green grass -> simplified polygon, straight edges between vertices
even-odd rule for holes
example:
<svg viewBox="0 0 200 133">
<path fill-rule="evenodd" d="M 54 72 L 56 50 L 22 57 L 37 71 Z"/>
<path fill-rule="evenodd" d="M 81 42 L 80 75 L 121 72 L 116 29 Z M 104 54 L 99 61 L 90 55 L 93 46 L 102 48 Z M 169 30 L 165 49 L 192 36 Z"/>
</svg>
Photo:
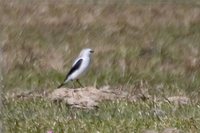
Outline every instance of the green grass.
<svg viewBox="0 0 200 133">
<path fill-rule="evenodd" d="M 144 129 L 152 129 L 161 130 L 167 127 L 176 127 L 182 129 L 186 132 L 190 132 L 197 131 L 199 127 L 199 119 L 195 119 L 200 115 L 199 107 L 195 105 L 176 106 L 165 103 L 161 104 L 156 108 L 164 111 L 163 115 L 155 115 L 152 110 L 155 109 L 154 104 L 150 102 L 145 102 L 131 103 L 124 101 L 103 102 L 98 109 L 94 110 L 90 110 L 72 109 L 62 104 L 59 106 L 56 105 L 47 101 L 39 100 L 33 101 L 12 101 L 8 102 L 4 108 L 5 114 L 3 119 L 5 123 L 9 123 L 12 125 L 5 127 L 7 132 L 44 132 L 51 129 L 57 132 L 117 132 L 140 132 Z"/>
<path fill-rule="evenodd" d="M 165 97 L 183 95 L 191 98 L 191 104 L 178 106 L 167 103 L 152 103 L 152 101 L 148 101 L 133 103 L 126 101 L 112 101 L 102 102 L 97 110 L 89 110 L 73 109 L 64 105 L 58 106 L 46 100 L 37 99 L 33 100 L 13 100 L 7 97 L 3 102 L 3 108 L 0 115 L 5 132 L 33 133 L 38 132 L 42 133 L 52 129 L 57 132 L 141 132 L 145 129 L 153 129 L 161 131 L 165 128 L 171 127 L 175 127 L 186 132 L 200 132 L 200 126 L 199 96 L 200 76 L 200 9 L 198 0 L 194 0 L 189 2 L 179 0 L 163 2 L 159 0 L 145 1 L 132 0 L 129 5 L 123 4 L 119 1 L 114 1 L 114 4 L 99 4 L 98 2 L 91 4 L 70 4 L 64 0 L 57 2 L 47 0 L 43 1 L 18 1 L 8 2 L 4 0 L 0 2 L 0 40 L 3 53 L 3 62 L 2 66 L 3 74 L 3 93 L 7 94 L 33 90 L 53 90 L 63 81 L 65 74 L 82 48 L 87 47 L 92 47 L 95 51 L 91 68 L 85 79 L 80 80 L 87 86 L 91 86 L 96 84 L 99 86 L 110 85 L 112 89 L 123 87 L 125 91 L 131 92 L 140 87 L 145 87 L 148 91 L 150 95 L 160 98 L 164 95 Z M 165 115 L 158 118 L 152 114 L 152 110 L 155 106 L 165 112 Z M 140 85 L 141 81 L 146 82 L 145 86 Z M 69 83 L 68 87 L 72 87 Z"/>
</svg>

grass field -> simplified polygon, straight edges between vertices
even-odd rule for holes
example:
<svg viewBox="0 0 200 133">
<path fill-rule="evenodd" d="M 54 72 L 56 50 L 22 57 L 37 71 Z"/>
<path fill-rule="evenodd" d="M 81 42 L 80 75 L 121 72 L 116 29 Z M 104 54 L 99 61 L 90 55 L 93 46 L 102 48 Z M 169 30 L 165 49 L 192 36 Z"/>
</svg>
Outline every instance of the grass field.
<svg viewBox="0 0 200 133">
<path fill-rule="evenodd" d="M 177 0 L 164 2 L 155 0 L 146 1 L 132 0 L 128 5 L 118 1 L 105 4 L 92 1 L 86 4 L 64 0 L 60 0 L 56 1 L 52 0 L 36 1 L 32 0 L 0 0 L 0 38 L 2 54 L 2 60 L 1 64 L 3 76 L 2 84 L 3 100 L 3 105 L 0 116 L 4 128 L 4 132 L 9 133 L 42 133 L 52 130 L 56 133 L 67 132 L 98 132 L 102 133 L 117 132 L 132 132 L 139 133 L 149 129 L 161 132 L 166 128 L 176 128 L 181 131 L 191 133 L 200 132 L 200 106 L 199 104 L 200 94 L 200 4 L 197 0 L 189 1 L 179 1 Z M 45 99 L 23 100 L 14 100 L 6 96 L 25 91 L 54 90 L 63 80 L 69 68 L 81 49 L 87 47 L 91 47 L 95 51 L 91 68 L 85 79 L 81 80 L 85 86 L 102 86 L 109 85 L 113 89 L 122 87 L 124 91 L 131 92 L 138 88 L 144 87 L 141 83 L 145 83 L 146 92 L 153 97 L 162 99 L 163 97 L 182 96 L 190 98 L 191 102 L 187 104 L 181 105 L 173 104 L 165 102 L 158 103 L 150 100 L 134 102 L 117 100 L 102 102 L 97 110 L 77 109 L 68 107 L 63 104 L 59 106 Z M 65 86 L 71 88 L 71 84 Z M 155 114 L 155 110 L 161 112 Z"/>
</svg>

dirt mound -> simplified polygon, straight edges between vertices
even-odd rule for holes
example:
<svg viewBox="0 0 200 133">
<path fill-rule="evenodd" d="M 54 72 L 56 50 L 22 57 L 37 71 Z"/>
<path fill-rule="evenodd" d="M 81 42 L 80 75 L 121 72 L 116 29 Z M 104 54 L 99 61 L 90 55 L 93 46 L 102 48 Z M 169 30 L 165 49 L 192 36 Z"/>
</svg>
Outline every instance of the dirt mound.
<svg viewBox="0 0 200 133">
<path fill-rule="evenodd" d="M 52 101 L 56 103 L 63 102 L 67 105 L 78 108 L 87 108 L 92 109 L 98 107 L 98 105 L 101 101 L 110 100 L 110 101 L 117 100 L 126 100 L 132 102 L 136 102 L 139 100 L 145 100 L 149 98 L 149 95 L 144 94 L 140 92 L 140 93 L 137 94 L 128 92 L 124 90 L 122 90 L 115 88 L 111 88 L 108 86 L 104 86 L 98 89 L 94 87 L 76 88 L 75 89 L 69 88 L 64 88 L 56 89 L 52 91 L 48 90 L 42 90 L 38 91 L 34 90 L 35 91 L 30 91 L 16 92 L 7 94 L 7 98 L 22 100 L 42 99 L 46 99 Z"/>
<path fill-rule="evenodd" d="M 129 93 L 118 90 L 113 90 L 109 89 L 109 86 L 106 86 L 99 89 L 98 89 L 94 87 L 79 88 L 75 89 L 62 88 L 54 90 L 48 97 L 52 100 L 54 101 L 65 102 L 65 103 L 74 107 L 83 108 L 92 108 L 97 107 L 98 103 L 102 101 L 103 100 L 110 100 L 123 99 L 128 97 L 128 94 Z"/>
<path fill-rule="evenodd" d="M 144 91 L 144 89 L 142 88 L 138 89 L 139 91 L 131 93 L 127 91 L 115 88 L 112 88 L 108 86 L 105 86 L 98 89 L 94 87 L 76 88 L 75 89 L 69 88 L 64 88 L 56 89 L 52 91 L 47 89 L 38 91 L 27 91 L 14 93 L 10 93 L 6 95 L 6 99 L 7 98 L 22 100 L 43 99 L 45 99 L 58 103 L 62 102 L 72 107 L 93 109 L 97 107 L 100 102 L 107 100 L 113 101 L 114 100 L 125 100 L 131 102 L 138 102 L 138 100 L 142 100 L 143 101 L 147 100 L 151 100 L 154 102 L 168 102 L 174 104 L 188 104 L 190 103 L 190 99 L 188 97 L 176 96 L 165 98 L 158 98 L 158 99 L 149 95 L 148 91 Z"/>
</svg>

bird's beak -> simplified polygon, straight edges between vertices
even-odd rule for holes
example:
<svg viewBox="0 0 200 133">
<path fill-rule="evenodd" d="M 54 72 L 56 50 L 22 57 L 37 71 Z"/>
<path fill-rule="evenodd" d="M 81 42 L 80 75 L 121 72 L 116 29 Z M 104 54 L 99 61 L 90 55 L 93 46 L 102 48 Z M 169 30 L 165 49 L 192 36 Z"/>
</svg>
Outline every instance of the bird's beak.
<svg viewBox="0 0 200 133">
<path fill-rule="evenodd" d="M 92 50 L 89 52 L 94 53 L 94 51 Z"/>
</svg>

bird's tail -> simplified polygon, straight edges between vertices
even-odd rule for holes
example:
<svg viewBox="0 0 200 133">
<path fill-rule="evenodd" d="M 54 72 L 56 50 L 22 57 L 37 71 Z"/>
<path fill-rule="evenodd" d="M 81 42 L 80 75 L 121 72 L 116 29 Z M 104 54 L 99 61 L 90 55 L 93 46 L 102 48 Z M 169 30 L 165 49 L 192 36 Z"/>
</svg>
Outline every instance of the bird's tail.
<svg viewBox="0 0 200 133">
<path fill-rule="evenodd" d="M 61 88 L 64 84 L 63 82 L 62 84 L 61 84 L 56 88 Z"/>
<path fill-rule="evenodd" d="M 69 81 L 69 79 L 65 79 L 67 80 L 63 80 L 65 81 L 56 88 L 61 88 L 63 86 Z"/>
</svg>

